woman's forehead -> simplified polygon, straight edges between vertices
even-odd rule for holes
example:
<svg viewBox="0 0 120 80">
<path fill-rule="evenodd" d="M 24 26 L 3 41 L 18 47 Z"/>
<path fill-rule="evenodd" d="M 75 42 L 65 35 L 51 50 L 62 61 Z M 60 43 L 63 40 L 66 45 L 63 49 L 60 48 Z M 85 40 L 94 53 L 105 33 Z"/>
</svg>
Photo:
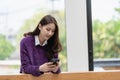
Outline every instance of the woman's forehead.
<svg viewBox="0 0 120 80">
<path fill-rule="evenodd" d="M 50 23 L 46 25 L 45 26 L 49 28 L 55 29 L 55 24 L 54 23 Z"/>
</svg>

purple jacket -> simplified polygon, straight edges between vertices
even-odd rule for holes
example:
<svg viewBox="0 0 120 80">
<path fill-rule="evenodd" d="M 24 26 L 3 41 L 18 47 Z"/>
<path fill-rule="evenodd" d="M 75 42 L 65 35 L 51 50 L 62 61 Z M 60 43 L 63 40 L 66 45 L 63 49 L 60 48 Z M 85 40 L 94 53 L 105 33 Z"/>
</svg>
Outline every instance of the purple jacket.
<svg viewBox="0 0 120 80">
<path fill-rule="evenodd" d="M 21 64 L 20 73 L 32 74 L 32 75 L 36 76 L 40 76 L 40 75 L 44 73 L 39 71 L 39 66 L 46 62 L 48 62 L 48 60 L 45 54 L 45 47 L 47 46 L 43 46 L 37 45 L 36 47 L 35 42 L 35 37 L 33 36 L 28 36 L 24 38 L 23 38 L 20 43 L 20 52 Z M 56 73 L 60 73 L 61 72 L 60 67 Z M 54 56 L 56 57 L 57 58 L 58 58 L 58 54 Z"/>
</svg>

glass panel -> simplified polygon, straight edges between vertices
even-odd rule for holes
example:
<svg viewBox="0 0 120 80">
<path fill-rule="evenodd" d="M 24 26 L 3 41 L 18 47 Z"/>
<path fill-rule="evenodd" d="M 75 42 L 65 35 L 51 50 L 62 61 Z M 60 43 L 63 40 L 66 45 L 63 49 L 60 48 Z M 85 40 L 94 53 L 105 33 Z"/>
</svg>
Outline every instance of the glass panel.
<svg viewBox="0 0 120 80">
<path fill-rule="evenodd" d="M 66 38 L 65 21 L 64 0 L 0 0 L 0 74 L 13 73 L 19 73 L 20 64 L 20 60 L 19 43 L 22 38 L 23 38 L 23 34 L 26 32 L 32 31 L 36 26 L 43 15 L 48 14 L 50 14 L 54 16 L 57 20 L 60 30 L 60 39 L 62 43 L 63 47 L 63 51 L 60 53 L 61 67 L 63 72 L 67 70 L 66 67 Z"/>
<path fill-rule="evenodd" d="M 120 69 L 120 4 L 120 0 L 92 0 L 92 18 L 93 34 L 93 43 L 94 59 L 94 63 L 95 69 L 100 70 L 107 70 L 116 69 Z M 99 68 L 99 69 L 96 68 L 100 67 Z"/>
</svg>

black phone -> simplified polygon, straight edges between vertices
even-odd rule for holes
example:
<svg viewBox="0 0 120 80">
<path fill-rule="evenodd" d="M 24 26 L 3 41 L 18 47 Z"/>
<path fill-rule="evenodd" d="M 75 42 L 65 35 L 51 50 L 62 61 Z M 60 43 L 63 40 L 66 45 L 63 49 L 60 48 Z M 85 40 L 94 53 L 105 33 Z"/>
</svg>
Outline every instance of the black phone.
<svg viewBox="0 0 120 80">
<path fill-rule="evenodd" d="M 50 62 L 53 62 L 53 66 L 55 63 L 57 66 L 57 62 L 61 61 L 57 58 L 52 58 Z"/>
</svg>

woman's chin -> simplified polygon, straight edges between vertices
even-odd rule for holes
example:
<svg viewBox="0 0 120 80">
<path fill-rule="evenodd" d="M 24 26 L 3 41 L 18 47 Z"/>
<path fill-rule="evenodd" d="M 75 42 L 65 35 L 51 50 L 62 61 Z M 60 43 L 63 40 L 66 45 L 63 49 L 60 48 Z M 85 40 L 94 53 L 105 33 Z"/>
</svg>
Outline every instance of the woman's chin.
<svg viewBox="0 0 120 80">
<path fill-rule="evenodd" d="M 51 38 L 45 38 L 45 40 L 49 40 Z"/>
<path fill-rule="evenodd" d="M 45 41 L 46 41 L 50 38 L 46 38 Z"/>
</svg>

